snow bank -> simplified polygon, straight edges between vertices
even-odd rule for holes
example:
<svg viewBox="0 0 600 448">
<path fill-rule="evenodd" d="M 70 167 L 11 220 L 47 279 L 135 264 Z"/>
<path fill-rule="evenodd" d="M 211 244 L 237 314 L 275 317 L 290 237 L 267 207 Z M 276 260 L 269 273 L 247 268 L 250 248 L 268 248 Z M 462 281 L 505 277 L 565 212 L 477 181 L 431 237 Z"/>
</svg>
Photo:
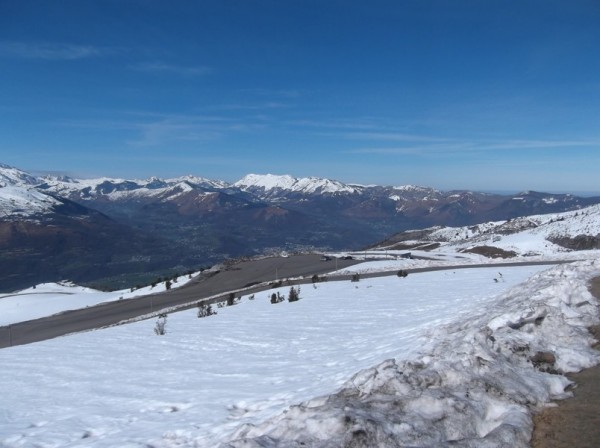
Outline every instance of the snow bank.
<svg viewBox="0 0 600 448">
<path fill-rule="evenodd" d="M 532 429 L 531 413 L 540 409 L 550 400 L 569 396 L 565 389 L 569 382 L 561 373 L 577 371 L 600 362 L 600 356 L 591 347 L 592 339 L 586 327 L 598 321 L 598 304 L 587 289 L 588 280 L 600 274 L 600 264 L 591 260 L 569 265 L 560 266 L 531 278 L 528 282 L 515 287 L 496 301 L 463 320 L 441 327 L 430 333 L 430 341 L 416 359 L 401 361 L 391 359 L 356 374 L 336 393 L 304 402 L 259 425 L 244 425 L 223 447 L 262 447 L 403 446 L 518 447 L 528 447 Z"/>
</svg>

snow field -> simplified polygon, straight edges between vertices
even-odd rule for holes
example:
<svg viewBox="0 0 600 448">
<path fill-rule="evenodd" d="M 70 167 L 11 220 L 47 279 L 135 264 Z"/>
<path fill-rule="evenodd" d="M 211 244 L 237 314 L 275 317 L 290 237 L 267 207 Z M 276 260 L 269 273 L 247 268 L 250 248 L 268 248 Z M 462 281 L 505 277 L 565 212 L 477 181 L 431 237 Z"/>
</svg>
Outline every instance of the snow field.
<svg viewBox="0 0 600 448">
<path fill-rule="evenodd" d="M 269 294 L 278 291 L 287 296 L 289 288 L 260 293 L 252 300 L 246 297 L 234 307 L 216 308 L 218 315 L 197 319 L 195 310 L 168 315 L 166 336 L 154 335 L 155 319 L 107 329 L 73 335 L 39 343 L 0 350 L 0 363 L 8 374 L 0 385 L 0 446 L 8 448 L 37 446 L 52 447 L 92 446 L 97 447 L 212 447 L 232 434 L 257 437 L 272 427 L 284 428 L 289 440 L 299 437 L 277 418 L 299 414 L 296 423 L 312 441 L 335 433 L 326 421 L 339 423 L 337 412 L 328 420 L 320 417 L 307 428 L 303 426 L 301 407 L 294 407 L 286 414 L 281 413 L 290 406 L 332 392 L 345 385 L 354 373 L 390 359 L 406 360 L 418 356 L 429 339 L 435 345 L 453 337 L 453 331 L 430 332 L 453 321 L 472 323 L 474 315 L 480 320 L 501 294 L 546 267 L 502 268 L 503 282 L 494 282 L 499 269 L 468 269 L 415 274 L 403 279 L 393 277 L 322 284 L 302 286 L 299 302 L 270 305 Z M 424 417 L 451 414 L 443 404 L 425 396 L 408 407 Z M 362 385 L 365 392 L 372 388 L 370 376 L 361 373 L 350 382 Z M 482 434 L 493 418 L 482 418 Z M 444 359 L 445 349 L 432 356 Z M 523 296 L 515 296 L 515 303 L 523 302 Z M 562 383 L 553 386 L 560 393 Z M 574 285 L 582 281 L 575 275 Z M 459 383 L 460 373 L 453 374 Z"/>
<path fill-rule="evenodd" d="M 493 300 L 472 308 L 464 317 L 429 331 L 426 344 L 420 346 L 418 355 L 403 359 L 391 359 L 356 374 L 334 394 L 307 401 L 257 426 L 248 425 L 238 430 L 227 447 L 374 446 L 442 446 L 475 447 L 528 447 L 532 428 L 531 413 L 542 408 L 550 400 L 569 396 L 564 390 L 570 380 L 555 373 L 576 371 L 600 362 L 599 353 L 591 348 L 592 338 L 587 330 L 588 326 L 598 322 L 598 302 L 587 290 L 588 280 L 600 274 L 600 265 L 596 260 L 569 264 L 536 275 Z M 557 361 L 551 365 L 532 366 L 531 357 L 542 351 L 552 353 Z"/>
</svg>

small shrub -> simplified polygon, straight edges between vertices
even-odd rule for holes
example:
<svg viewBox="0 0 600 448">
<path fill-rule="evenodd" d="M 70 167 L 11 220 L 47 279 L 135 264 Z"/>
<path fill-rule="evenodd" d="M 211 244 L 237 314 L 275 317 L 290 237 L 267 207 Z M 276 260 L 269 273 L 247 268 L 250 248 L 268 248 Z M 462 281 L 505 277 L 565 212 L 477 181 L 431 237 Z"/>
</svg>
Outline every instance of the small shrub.
<svg viewBox="0 0 600 448">
<path fill-rule="evenodd" d="M 271 304 L 275 304 L 280 303 L 285 300 L 285 297 L 283 296 L 278 292 L 276 293 L 271 294 L 270 300 Z"/>
<path fill-rule="evenodd" d="M 404 270 L 399 270 L 397 274 L 398 277 L 403 278 L 407 277 L 408 276 L 408 272 Z"/>
<path fill-rule="evenodd" d="M 296 289 L 292 286 L 290 289 L 288 297 L 288 301 L 290 302 L 294 302 L 299 300 L 300 298 L 300 287 L 297 288 L 299 289 Z"/>
<path fill-rule="evenodd" d="M 155 326 L 154 330 L 155 334 L 160 335 L 164 335 L 166 334 L 166 330 L 167 314 L 160 314 L 156 323 Z"/>
<path fill-rule="evenodd" d="M 357 273 L 356 273 L 352 276 L 351 281 L 352 282 L 358 282 L 360 279 L 360 275 Z"/>
<path fill-rule="evenodd" d="M 198 306 L 198 312 L 197 317 L 200 318 L 206 317 L 217 314 L 217 312 L 213 310 L 211 305 L 209 304 L 203 304 L 199 303 Z"/>
</svg>

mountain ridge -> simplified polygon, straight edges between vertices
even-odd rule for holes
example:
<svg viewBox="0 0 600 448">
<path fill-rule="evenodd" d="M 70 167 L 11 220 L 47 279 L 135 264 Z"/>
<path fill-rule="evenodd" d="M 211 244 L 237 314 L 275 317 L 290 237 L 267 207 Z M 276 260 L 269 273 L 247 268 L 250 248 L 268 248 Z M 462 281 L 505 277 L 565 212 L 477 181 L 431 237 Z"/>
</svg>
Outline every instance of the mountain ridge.
<svg viewBox="0 0 600 448">
<path fill-rule="evenodd" d="M 150 277 L 158 269 L 166 272 L 212 264 L 231 258 L 271 253 L 316 250 L 353 250 L 363 248 L 403 230 L 431 227 L 437 225 L 462 226 L 532 215 L 580 209 L 600 202 L 600 197 L 590 198 L 534 192 L 511 195 L 502 195 L 472 191 L 445 191 L 414 185 L 390 186 L 347 184 L 334 180 L 315 177 L 298 178 L 288 175 L 250 174 L 233 183 L 191 175 L 167 179 L 152 177 L 143 180 L 107 178 L 83 179 L 61 176 L 33 176 L 19 169 L 0 165 L 0 223 L 30 221 L 29 230 L 43 236 L 43 228 L 61 223 L 65 235 L 87 235 L 78 239 L 85 254 L 100 250 L 107 267 L 96 266 L 98 279 L 113 275 L 115 260 L 130 259 L 153 260 L 152 269 L 139 262 L 137 268 L 141 276 Z M 60 244 L 56 243 L 52 250 L 45 248 L 41 236 L 33 249 L 46 264 L 57 263 Z M 23 238 L 5 238 L 4 244 L 13 257 L 20 257 L 19 244 L 23 244 Z M 101 245 L 95 241 L 95 234 L 81 229 L 83 221 L 103 237 Z M 127 239 L 120 238 L 116 233 L 127 234 L 138 254 L 134 255 L 128 246 Z M 114 228 L 114 239 L 99 230 L 105 226 Z M 28 200 L 16 201 L 15 190 Z M 62 278 L 44 278 L 37 281 L 54 281 Z M 55 234 L 46 230 L 56 241 Z M 83 280 L 73 276 L 74 282 Z"/>
</svg>

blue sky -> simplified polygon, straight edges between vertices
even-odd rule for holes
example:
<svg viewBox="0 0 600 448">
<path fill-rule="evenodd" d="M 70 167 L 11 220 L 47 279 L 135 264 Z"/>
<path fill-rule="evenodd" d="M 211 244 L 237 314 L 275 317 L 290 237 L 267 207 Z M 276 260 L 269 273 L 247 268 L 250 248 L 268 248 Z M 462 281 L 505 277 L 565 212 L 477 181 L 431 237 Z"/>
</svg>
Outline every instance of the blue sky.
<svg viewBox="0 0 600 448">
<path fill-rule="evenodd" d="M 37 172 L 63 172 L 78 176 L 171 177 L 188 174 L 233 181 L 250 172 L 329 177 L 347 182 L 390 185 L 417 184 L 445 189 L 577 191 L 600 192 L 600 3 L 596 1 L 510 0 L 398 0 L 394 1 L 230 0 L 177 1 L 147 0 L 64 0 L 60 1 L 0 0 L 0 162 Z"/>
</svg>

